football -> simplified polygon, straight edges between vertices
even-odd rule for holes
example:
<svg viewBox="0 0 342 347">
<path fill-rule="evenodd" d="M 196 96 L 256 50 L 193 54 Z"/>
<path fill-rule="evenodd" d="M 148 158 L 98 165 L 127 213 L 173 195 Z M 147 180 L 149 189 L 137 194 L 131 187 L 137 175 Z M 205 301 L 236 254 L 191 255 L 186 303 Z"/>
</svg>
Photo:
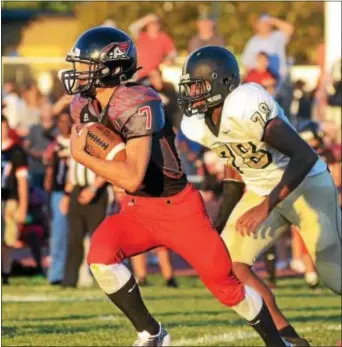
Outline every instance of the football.
<svg viewBox="0 0 342 347">
<path fill-rule="evenodd" d="M 106 160 L 110 160 L 123 161 L 126 159 L 125 148 L 125 144 L 123 140 L 120 135 L 112 131 L 103 125 L 99 123 L 91 122 L 93 123 L 89 123 L 84 127 L 88 130 L 86 142 L 86 152 L 95 157 Z"/>
</svg>

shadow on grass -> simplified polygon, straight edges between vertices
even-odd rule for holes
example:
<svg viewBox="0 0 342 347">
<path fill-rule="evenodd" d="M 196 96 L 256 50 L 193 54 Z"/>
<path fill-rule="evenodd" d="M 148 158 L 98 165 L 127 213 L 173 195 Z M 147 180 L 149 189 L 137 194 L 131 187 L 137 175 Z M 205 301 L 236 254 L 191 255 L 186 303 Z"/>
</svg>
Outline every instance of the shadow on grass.
<svg viewBox="0 0 342 347">
<path fill-rule="evenodd" d="M 189 294 L 185 295 L 184 294 L 170 295 L 149 295 L 144 294 L 143 297 L 144 300 L 156 301 L 175 300 L 190 300 L 188 299 L 201 300 L 215 298 L 212 294 L 208 293 L 204 293 L 199 295 L 194 295 L 193 293 L 189 292 Z"/>
<path fill-rule="evenodd" d="M 283 304 L 282 308 L 284 311 L 289 312 L 308 312 L 327 311 L 341 311 L 342 307 L 340 305 L 336 305 L 318 306 L 301 306 L 291 307 L 284 305 Z"/>
<path fill-rule="evenodd" d="M 116 324 L 112 322 L 110 324 L 102 325 L 90 324 L 86 326 L 76 326 L 72 327 L 68 326 L 49 326 L 49 325 L 34 327 L 30 325 L 24 325 L 19 328 L 14 328 L 15 332 L 12 327 L 8 332 L 3 334 L 3 336 L 10 337 L 27 336 L 32 335 L 36 335 L 43 334 L 41 335 L 54 334 L 64 334 L 62 335 L 71 334 L 84 333 L 93 332 L 97 332 L 101 330 L 111 330 L 122 327 L 122 325 Z"/>
<path fill-rule="evenodd" d="M 235 327 L 246 327 L 248 326 L 246 321 L 241 319 L 242 320 L 236 319 L 238 320 L 228 319 L 207 319 L 209 320 L 195 321 L 187 321 L 180 324 L 179 322 L 168 322 L 167 324 L 167 328 L 173 328 L 180 327 L 184 328 L 184 327 L 188 328 L 193 327 L 211 327 L 217 328 L 218 326 Z"/>
<path fill-rule="evenodd" d="M 168 311 L 164 312 L 159 312 L 155 314 L 158 316 L 163 317 L 182 316 L 187 316 L 206 315 L 216 315 L 220 314 L 221 315 L 225 313 L 227 313 L 221 310 L 208 310 L 202 311 L 196 310 L 194 307 L 194 310 L 190 311 L 183 312 L 181 311 L 176 311 L 172 312 Z M 233 312 L 229 310 L 228 308 L 228 312 Z"/>
<path fill-rule="evenodd" d="M 17 336 L 17 334 L 18 328 L 14 327 L 2 326 L 1 330 L 2 336 L 3 337 L 13 337 Z"/>
<path fill-rule="evenodd" d="M 302 298 L 311 298 L 319 297 L 320 300 L 324 298 L 332 299 L 336 297 L 337 296 L 332 294 L 326 293 L 315 293 L 311 292 L 303 293 L 295 293 L 291 294 L 289 293 L 275 292 L 276 297 L 279 296 L 279 298 L 283 299 L 286 298 L 295 298 L 293 299 Z"/>
<path fill-rule="evenodd" d="M 324 324 L 329 323 L 341 323 L 341 316 L 340 314 L 330 315 L 318 315 L 312 314 L 314 315 L 306 316 L 297 316 L 291 317 L 291 322 L 304 323 L 311 323 L 315 322 L 317 324 L 318 322 L 322 322 L 322 327 L 324 327 Z"/>
<path fill-rule="evenodd" d="M 89 315 L 71 315 L 70 314 L 66 315 L 57 317 L 40 317 L 24 318 L 20 319 L 16 318 L 12 319 L 6 319 L 7 322 L 31 322 L 29 321 L 36 322 L 43 322 L 60 321 L 81 320 L 86 319 L 84 320 L 98 318 L 102 315 L 97 314 L 96 316 L 95 314 Z"/>
</svg>

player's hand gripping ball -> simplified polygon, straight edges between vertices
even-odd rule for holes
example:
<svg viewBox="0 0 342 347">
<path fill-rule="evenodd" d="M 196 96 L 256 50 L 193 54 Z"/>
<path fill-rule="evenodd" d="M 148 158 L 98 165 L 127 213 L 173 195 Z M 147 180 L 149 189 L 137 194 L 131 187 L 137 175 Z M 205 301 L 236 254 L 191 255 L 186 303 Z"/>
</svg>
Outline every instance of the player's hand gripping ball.
<svg viewBox="0 0 342 347">
<path fill-rule="evenodd" d="M 123 140 L 120 135 L 112 131 L 100 123 L 93 122 L 88 124 L 78 133 L 80 134 L 85 127 L 87 130 L 87 134 L 85 150 L 88 154 L 101 159 L 106 160 L 124 161 L 126 158 L 125 148 L 125 144 Z"/>
</svg>

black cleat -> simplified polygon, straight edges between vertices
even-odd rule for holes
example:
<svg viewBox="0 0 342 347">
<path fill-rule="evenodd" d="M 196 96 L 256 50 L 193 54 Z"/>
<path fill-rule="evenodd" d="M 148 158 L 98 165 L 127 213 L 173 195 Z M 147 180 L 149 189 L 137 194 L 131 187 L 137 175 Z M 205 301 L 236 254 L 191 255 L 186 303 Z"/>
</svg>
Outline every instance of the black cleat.
<svg viewBox="0 0 342 347">
<path fill-rule="evenodd" d="M 170 279 L 166 281 L 165 285 L 168 287 L 173 288 L 178 288 L 179 286 L 175 278 L 173 277 L 170 278 Z"/>
<path fill-rule="evenodd" d="M 3 286 L 8 285 L 9 285 L 9 276 L 3 275 L 2 276 L 2 285 L 5 285 Z"/>
<path fill-rule="evenodd" d="M 141 279 L 136 279 L 136 281 L 140 288 L 141 287 L 146 287 L 151 286 L 151 283 L 145 278 L 139 278 Z"/>
</svg>

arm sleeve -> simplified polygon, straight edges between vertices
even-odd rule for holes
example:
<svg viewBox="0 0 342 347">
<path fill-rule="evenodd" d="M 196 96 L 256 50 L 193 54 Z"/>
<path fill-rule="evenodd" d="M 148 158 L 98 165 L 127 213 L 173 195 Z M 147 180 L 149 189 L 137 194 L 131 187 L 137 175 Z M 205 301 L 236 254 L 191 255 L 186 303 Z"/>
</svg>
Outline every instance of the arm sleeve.
<svg viewBox="0 0 342 347">
<path fill-rule="evenodd" d="M 18 148 L 15 152 L 13 156 L 13 164 L 16 176 L 18 176 L 27 175 L 28 171 L 28 166 L 27 157 L 22 149 Z"/>
<path fill-rule="evenodd" d="M 121 130 L 122 135 L 127 141 L 134 138 L 145 136 L 149 136 L 160 131 L 164 127 L 165 123 L 165 118 L 164 109 L 162 104 L 160 100 L 153 100 L 140 104 L 136 111 L 129 117 L 123 126 Z"/>
<path fill-rule="evenodd" d="M 232 212 L 244 193 L 245 184 L 242 182 L 234 180 L 223 180 L 223 200 L 221 204 L 217 218 L 214 222 L 214 226 L 216 230 L 220 233 L 222 232 Z"/>
</svg>

